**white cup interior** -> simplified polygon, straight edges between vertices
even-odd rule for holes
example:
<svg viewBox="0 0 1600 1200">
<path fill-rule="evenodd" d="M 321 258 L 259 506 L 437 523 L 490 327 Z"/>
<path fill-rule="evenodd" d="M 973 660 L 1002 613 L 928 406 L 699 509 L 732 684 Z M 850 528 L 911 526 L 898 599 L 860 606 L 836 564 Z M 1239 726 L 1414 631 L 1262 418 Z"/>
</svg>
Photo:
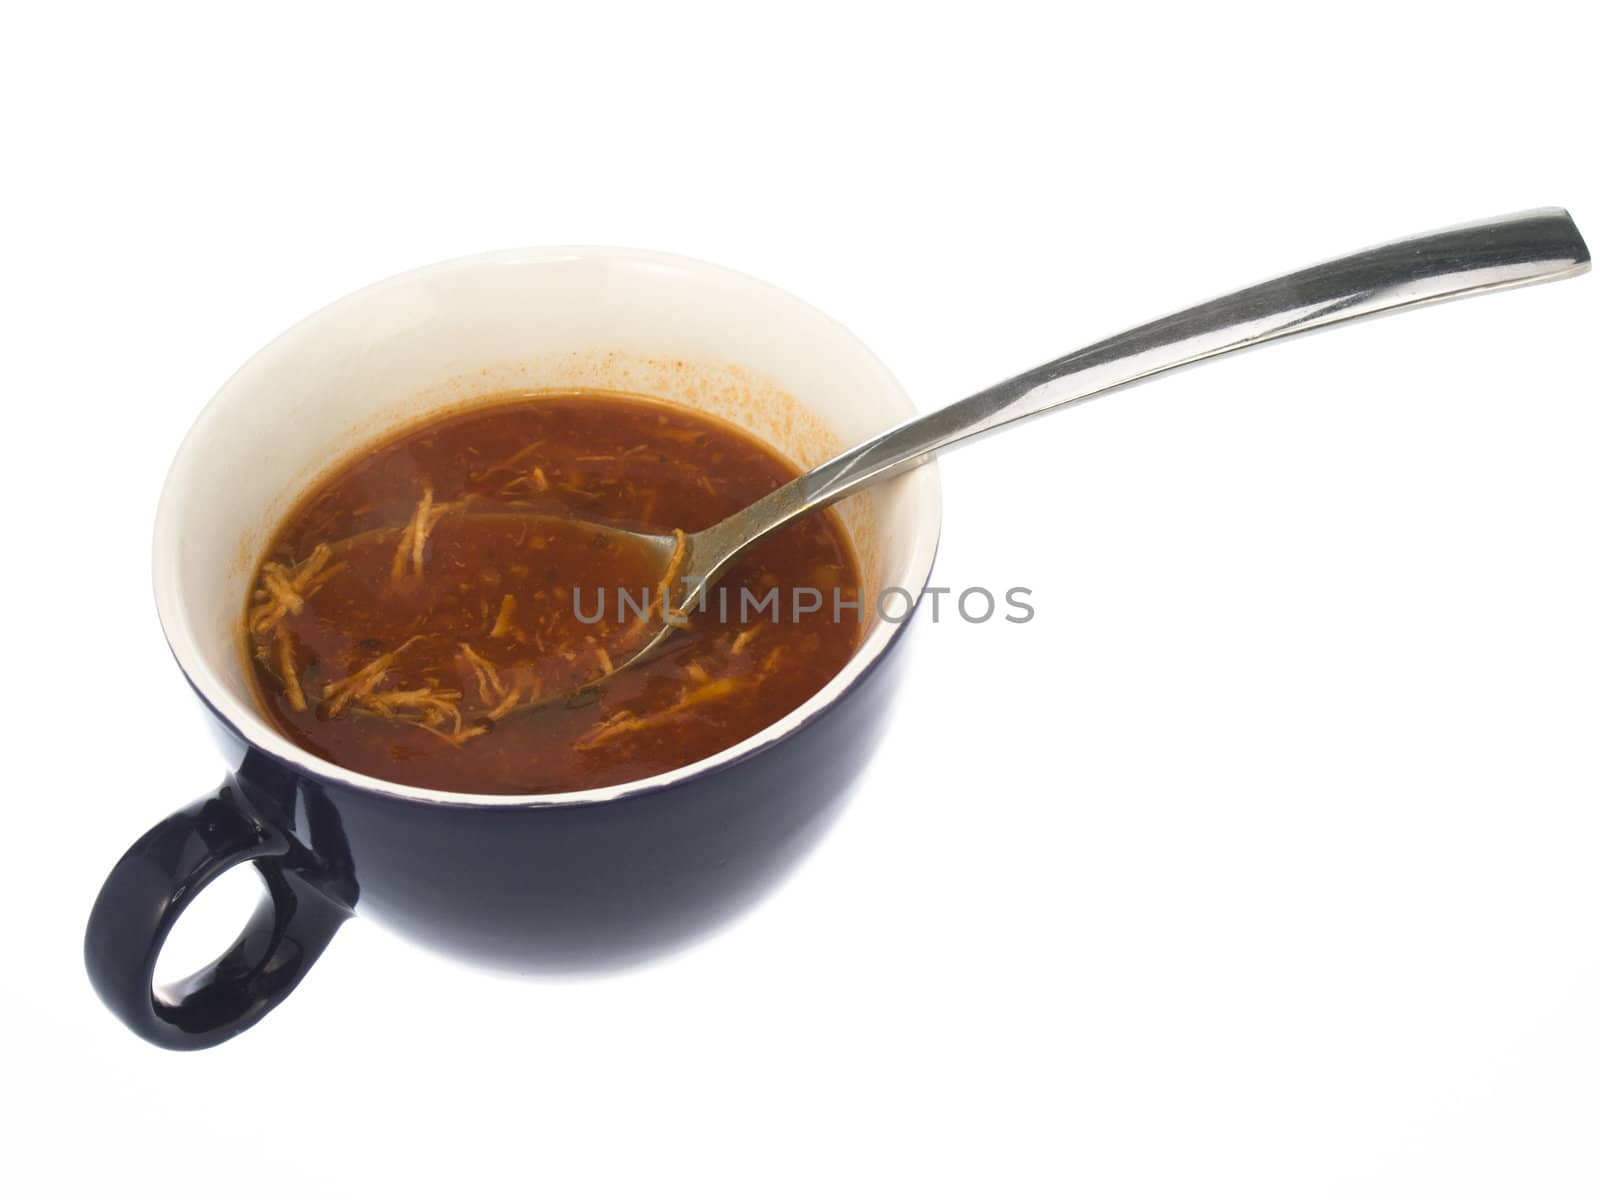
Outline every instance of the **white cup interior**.
<svg viewBox="0 0 1600 1200">
<path fill-rule="evenodd" d="M 385 434 L 429 415 L 508 391 L 591 388 L 661 397 L 725 418 L 760 438 L 805 469 L 915 413 L 910 401 L 884 366 L 845 328 L 785 292 L 738 273 L 681 258 L 634 250 L 561 248 L 511 251 L 438 264 L 375 284 L 312 315 L 260 351 L 223 387 L 194 425 L 171 468 L 159 506 L 154 551 L 155 590 L 162 627 L 182 669 L 220 715 L 249 741 L 309 771 L 390 794 L 443 803 L 572 803 L 606 799 L 683 777 L 783 736 L 846 689 L 889 646 L 895 623 L 870 615 L 855 657 L 821 692 L 777 723 L 701 763 L 616 787 L 531 797 L 485 796 L 407 787 L 350 772 L 296 747 L 261 716 L 250 691 L 239 628 L 251 575 L 267 540 L 299 496 L 323 473 Z M 893 587 L 918 595 L 931 569 L 941 513 L 936 467 L 930 464 L 851 498 L 838 507 L 860 560 L 869 596 Z"/>
</svg>

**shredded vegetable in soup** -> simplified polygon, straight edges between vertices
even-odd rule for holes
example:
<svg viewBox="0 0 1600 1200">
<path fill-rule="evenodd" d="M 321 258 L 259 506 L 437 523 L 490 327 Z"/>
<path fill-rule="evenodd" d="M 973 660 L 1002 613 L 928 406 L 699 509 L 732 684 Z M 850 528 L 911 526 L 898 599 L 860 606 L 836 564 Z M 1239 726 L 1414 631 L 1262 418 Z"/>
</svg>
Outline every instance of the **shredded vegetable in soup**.
<svg viewBox="0 0 1600 1200">
<path fill-rule="evenodd" d="M 284 735 L 316 755 L 365 774 L 405 784 L 471 793 L 541 793 L 603 786 L 652 775 L 702 759 L 753 734 L 802 704 L 844 665 L 860 636 L 860 578 L 846 535 L 832 514 L 811 516 L 746 552 L 658 655 L 612 675 L 661 625 L 663 593 L 681 559 L 682 531 L 704 529 L 794 477 L 795 470 L 771 450 L 725 423 L 674 405 L 606 393 L 508 396 L 412 427 L 330 473 L 294 506 L 256 571 L 243 625 L 260 706 Z M 628 542 L 574 521 L 677 534 L 681 551 L 667 568 L 632 551 Z"/>
</svg>

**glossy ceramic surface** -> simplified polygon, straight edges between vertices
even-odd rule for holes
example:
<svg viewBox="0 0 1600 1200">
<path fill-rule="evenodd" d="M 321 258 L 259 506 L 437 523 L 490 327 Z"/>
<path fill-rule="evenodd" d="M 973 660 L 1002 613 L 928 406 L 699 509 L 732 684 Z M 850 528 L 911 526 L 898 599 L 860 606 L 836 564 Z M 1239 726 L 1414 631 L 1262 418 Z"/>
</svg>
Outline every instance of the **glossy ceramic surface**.
<svg viewBox="0 0 1600 1200">
<path fill-rule="evenodd" d="M 665 396 L 734 420 L 809 468 L 850 442 L 906 419 L 912 408 L 896 383 L 855 338 L 812 308 L 753 279 L 690 261 L 635 251 L 566 249 L 511 252 L 432 267 L 373 286 L 306 320 L 249 362 L 202 414 L 173 466 L 157 520 L 156 599 L 168 641 L 220 734 L 231 771 L 219 791 L 157 824 L 113 868 L 92 911 L 84 950 L 91 980 L 110 1009 L 143 1038 L 177 1050 L 210 1046 L 248 1028 L 288 994 L 351 914 L 370 915 L 445 952 L 520 972 L 586 969 L 636 962 L 708 932 L 771 886 L 828 825 L 878 738 L 900 668 L 907 622 L 871 621 L 855 658 L 823 691 L 774 726 L 702 763 L 619 787 L 532 797 L 478 796 L 407 788 L 357 775 L 304 753 L 266 724 L 252 705 L 235 637 L 250 572 L 263 539 L 303 486 L 363 441 L 397 424 L 508 389 L 598 387 Z M 919 595 L 931 569 L 939 524 L 938 479 L 928 467 L 851 501 L 843 511 L 870 585 Z M 167 932 L 196 893 L 225 870 L 248 860 L 262 873 L 269 893 L 243 934 L 209 967 L 169 990 L 152 989 L 153 969 Z"/>
</svg>

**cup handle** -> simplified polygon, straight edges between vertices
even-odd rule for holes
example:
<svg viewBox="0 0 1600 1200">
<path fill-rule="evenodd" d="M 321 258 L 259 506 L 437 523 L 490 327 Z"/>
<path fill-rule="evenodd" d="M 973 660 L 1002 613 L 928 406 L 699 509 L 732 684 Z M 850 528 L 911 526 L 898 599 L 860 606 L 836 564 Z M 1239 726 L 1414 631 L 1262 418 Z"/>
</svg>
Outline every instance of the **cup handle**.
<svg viewBox="0 0 1600 1200">
<path fill-rule="evenodd" d="M 84 955 L 90 980 L 105 1004 L 133 1031 L 150 1042 L 169 1049 L 199 1049 L 221 1043 L 254 1024 L 292 991 L 351 912 L 285 863 L 297 847 L 288 834 L 259 814 L 231 778 L 213 794 L 166 818 L 135 842 L 110 872 L 89 915 Z M 235 943 L 212 963 L 179 983 L 157 989 L 154 982 L 155 965 L 168 933 L 193 897 L 227 869 L 251 861 L 267 885 L 267 893 Z"/>
</svg>

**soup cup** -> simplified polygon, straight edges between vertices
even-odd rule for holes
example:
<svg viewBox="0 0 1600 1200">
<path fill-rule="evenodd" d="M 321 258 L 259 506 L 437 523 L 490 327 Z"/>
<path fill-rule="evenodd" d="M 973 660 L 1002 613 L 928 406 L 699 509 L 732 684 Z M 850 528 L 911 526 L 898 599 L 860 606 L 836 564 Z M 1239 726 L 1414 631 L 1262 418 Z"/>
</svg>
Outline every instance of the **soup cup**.
<svg viewBox="0 0 1600 1200">
<path fill-rule="evenodd" d="M 240 626 L 253 570 L 274 527 L 315 478 L 387 431 L 509 391 L 601 389 L 662 397 L 731 420 L 805 468 L 913 414 L 912 404 L 886 368 L 844 327 L 779 289 L 738 273 L 674 256 L 611 248 L 550 248 L 498 253 L 426 267 L 368 287 L 305 319 L 255 355 L 206 406 L 177 454 L 158 505 L 153 575 L 159 618 L 174 657 L 204 706 L 227 760 L 221 787 L 143 834 L 110 872 L 90 915 L 84 951 L 91 981 L 108 1007 L 138 1035 L 169 1049 L 210 1047 L 253 1025 L 295 987 L 346 919 L 359 912 L 446 953 L 523 972 L 600 968 L 643 960 L 709 931 L 762 893 L 817 839 L 872 751 L 890 704 L 910 614 L 931 572 L 941 515 L 937 471 L 930 463 L 839 506 L 860 560 L 870 602 L 856 654 L 822 690 L 773 725 L 701 762 L 625 784 L 560 794 L 478 795 L 405 786 L 352 772 L 294 745 L 264 718 L 252 697 Z M 261 874 L 267 892 L 238 939 L 209 966 L 175 984 L 156 986 L 155 967 L 166 936 L 191 899 L 221 873 L 246 862 Z"/>
</svg>

